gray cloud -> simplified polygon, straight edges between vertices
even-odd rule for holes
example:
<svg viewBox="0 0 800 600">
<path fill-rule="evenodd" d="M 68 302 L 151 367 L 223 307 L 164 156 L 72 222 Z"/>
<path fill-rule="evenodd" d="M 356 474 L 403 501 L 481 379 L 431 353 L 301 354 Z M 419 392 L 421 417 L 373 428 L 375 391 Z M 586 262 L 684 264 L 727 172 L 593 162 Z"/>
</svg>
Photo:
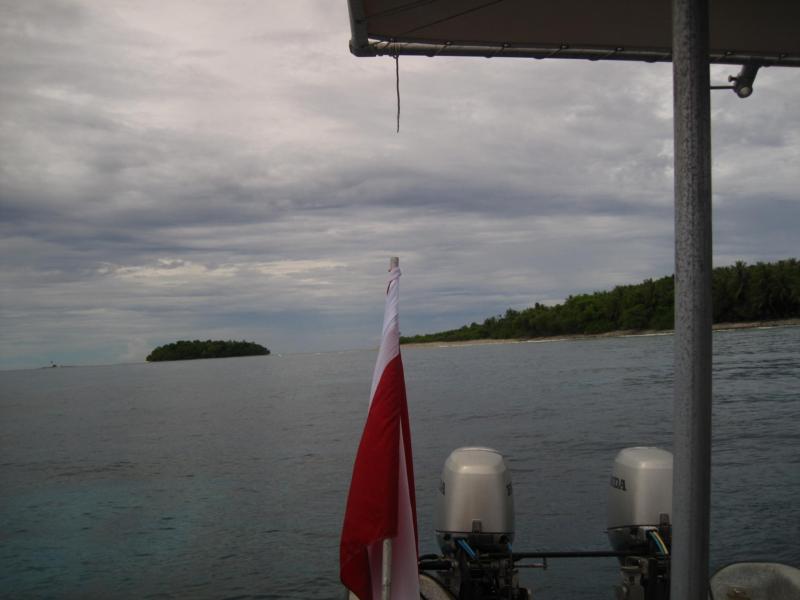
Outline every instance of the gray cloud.
<svg viewBox="0 0 800 600">
<path fill-rule="evenodd" d="M 141 359 L 152 346 L 185 337 L 253 338 L 278 351 L 324 350 L 377 344 L 387 256 L 400 254 L 404 268 L 402 328 L 407 334 L 455 326 L 514 308 L 672 272 L 672 167 L 671 66 L 552 61 L 400 58 L 401 134 L 395 134 L 395 64 L 389 59 L 355 59 L 346 51 L 349 35 L 346 3 L 306 2 L 223 5 L 152 2 L 1 2 L 0 111 L 0 202 L 3 261 L 0 273 L 0 368 Z M 795 109 L 800 77 L 794 70 L 770 68 L 759 73 L 754 96 L 743 102 L 727 91 L 713 93 L 716 262 L 772 260 L 796 253 L 800 115 Z M 711 74 L 719 82 L 735 69 L 714 67 Z"/>
</svg>

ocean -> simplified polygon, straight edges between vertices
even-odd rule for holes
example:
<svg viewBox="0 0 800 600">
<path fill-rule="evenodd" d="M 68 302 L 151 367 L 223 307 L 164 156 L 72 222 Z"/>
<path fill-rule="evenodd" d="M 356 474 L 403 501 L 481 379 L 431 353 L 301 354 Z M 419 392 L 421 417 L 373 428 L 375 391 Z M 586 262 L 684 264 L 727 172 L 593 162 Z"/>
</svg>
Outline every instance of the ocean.
<svg viewBox="0 0 800 600">
<path fill-rule="evenodd" d="M 210 360 L 0 372 L 0 596 L 11 598 L 343 598 L 338 576 L 338 541 L 353 460 L 366 413 L 376 350 Z M 441 468 L 450 451 L 460 446 L 485 445 L 505 453 L 512 471 L 516 510 L 516 551 L 605 550 L 606 492 L 615 453 L 627 446 L 650 445 L 671 449 L 672 335 L 659 335 L 456 347 L 403 347 L 411 420 L 421 553 L 435 552 L 434 505 Z M 800 564 L 800 327 L 715 332 L 714 406 L 711 553 L 712 570 L 736 560 L 766 560 Z M 548 570 L 523 570 L 522 579 L 538 600 L 612 598 L 618 572 L 615 559 L 552 559 Z"/>
</svg>

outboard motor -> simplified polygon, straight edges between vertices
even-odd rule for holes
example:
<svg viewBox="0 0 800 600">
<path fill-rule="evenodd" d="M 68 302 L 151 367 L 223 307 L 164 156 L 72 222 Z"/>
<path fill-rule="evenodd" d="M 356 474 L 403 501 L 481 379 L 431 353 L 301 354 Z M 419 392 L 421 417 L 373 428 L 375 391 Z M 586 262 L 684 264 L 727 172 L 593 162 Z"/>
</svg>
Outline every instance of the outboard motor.
<svg viewBox="0 0 800 600">
<path fill-rule="evenodd" d="M 514 517 L 513 490 L 510 473 L 503 455 L 493 449 L 481 447 L 467 447 L 454 450 L 445 461 L 439 488 L 437 514 L 435 524 L 436 536 L 443 555 L 439 558 L 423 557 L 420 562 L 421 569 L 436 570 L 436 576 L 421 576 L 421 585 L 426 597 L 439 597 L 428 593 L 438 586 L 447 590 L 451 598 L 491 600 L 496 599 L 529 600 L 531 592 L 519 586 L 511 545 L 514 537 Z"/>
<path fill-rule="evenodd" d="M 621 450 L 615 459 L 608 488 L 608 537 L 613 550 L 630 554 L 620 558 L 622 583 L 616 587 L 617 600 L 659 600 L 669 598 L 669 557 L 671 541 L 672 485 L 673 457 L 670 452 L 655 447 L 633 447 Z"/>
<path fill-rule="evenodd" d="M 509 470 L 503 455 L 493 449 L 481 447 L 467 447 L 454 450 L 445 462 L 440 483 L 437 518 L 435 526 L 437 540 L 444 555 L 455 555 L 460 539 L 466 540 L 475 549 L 494 552 L 507 552 L 514 537 L 514 518 L 513 489 Z"/>
</svg>

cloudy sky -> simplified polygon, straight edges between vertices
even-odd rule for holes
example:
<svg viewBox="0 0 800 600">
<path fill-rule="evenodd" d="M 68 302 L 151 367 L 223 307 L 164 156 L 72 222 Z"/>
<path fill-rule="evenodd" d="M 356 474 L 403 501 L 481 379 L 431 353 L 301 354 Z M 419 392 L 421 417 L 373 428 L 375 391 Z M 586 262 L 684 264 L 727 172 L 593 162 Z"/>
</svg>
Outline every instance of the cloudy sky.
<svg viewBox="0 0 800 600">
<path fill-rule="evenodd" d="M 401 328 L 407 335 L 453 327 L 505 311 L 673 272 L 671 66 L 562 61 L 400 58 L 401 132 L 395 133 L 395 65 L 391 58 L 357 59 L 348 53 L 349 28 L 346 1 L 0 1 L 0 368 L 141 361 L 153 346 L 184 338 L 248 338 L 279 352 L 323 351 L 377 346 L 388 256 L 401 256 Z M 769 68 L 759 72 L 753 97 L 742 101 L 729 91 L 713 92 L 715 243 L 716 265 L 797 257 L 800 244 L 800 69 Z M 720 84 L 737 68 L 713 68 L 711 77 Z"/>
</svg>

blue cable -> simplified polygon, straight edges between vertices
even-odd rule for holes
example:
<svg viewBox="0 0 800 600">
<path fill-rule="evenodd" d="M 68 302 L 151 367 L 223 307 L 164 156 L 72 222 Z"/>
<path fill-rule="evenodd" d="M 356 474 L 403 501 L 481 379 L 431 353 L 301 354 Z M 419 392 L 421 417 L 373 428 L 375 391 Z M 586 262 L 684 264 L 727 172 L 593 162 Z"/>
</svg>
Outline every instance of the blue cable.
<svg viewBox="0 0 800 600">
<path fill-rule="evenodd" d="M 465 552 L 472 559 L 476 559 L 477 555 L 469 545 L 463 538 L 460 538 L 455 541 Z"/>
</svg>

